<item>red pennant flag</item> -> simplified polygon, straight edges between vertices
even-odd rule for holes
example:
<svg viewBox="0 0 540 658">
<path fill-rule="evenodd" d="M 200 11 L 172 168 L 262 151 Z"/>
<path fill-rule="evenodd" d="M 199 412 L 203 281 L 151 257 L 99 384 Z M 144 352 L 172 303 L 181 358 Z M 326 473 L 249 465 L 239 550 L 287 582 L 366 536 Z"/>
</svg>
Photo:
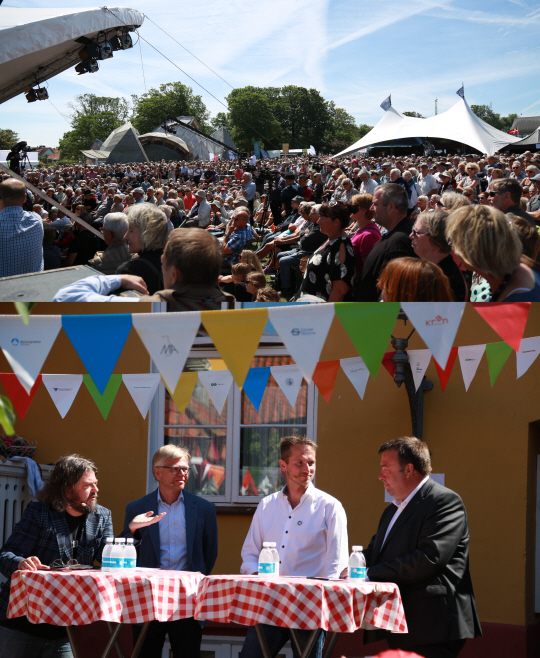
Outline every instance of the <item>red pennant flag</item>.
<svg viewBox="0 0 540 658">
<path fill-rule="evenodd" d="M 391 359 L 395 352 L 389 352 L 385 353 L 382 361 L 382 365 L 384 366 L 391 376 L 393 378 L 394 378 L 395 372 L 395 365 Z"/>
<path fill-rule="evenodd" d="M 25 390 L 14 373 L 0 373 L 0 379 L 11 401 L 21 420 L 23 420 L 42 380 L 42 374 L 38 375 L 32 388 L 28 395 Z"/>
<path fill-rule="evenodd" d="M 340 364 L 339 360 L 335 361 L 328 361 L 318 362 L 318 363 L 312 376 L 313 383 L 314 382 L 323 398 L 329 403 L 331 398 Z"/>
<path fill-rule="evenodd" d="M 449 380 L 456 358 L 458 354 L 458 347 L 452 347 L 447 363 L 446 368 L 443 370 L 440 366 L 435 359 L 433 359 L 439 378 L 441 386 L 443 393 Z"/>
<path fill-rule="evenodd" d="M 483 302 L 479 303 L 473 303 L 474 308 L 504 341 L 517 352 L 519 349 L 524 332 L 531 304 L 531 302 L 516 302 L 512 303 L 502 302 Z"/>
</svg>

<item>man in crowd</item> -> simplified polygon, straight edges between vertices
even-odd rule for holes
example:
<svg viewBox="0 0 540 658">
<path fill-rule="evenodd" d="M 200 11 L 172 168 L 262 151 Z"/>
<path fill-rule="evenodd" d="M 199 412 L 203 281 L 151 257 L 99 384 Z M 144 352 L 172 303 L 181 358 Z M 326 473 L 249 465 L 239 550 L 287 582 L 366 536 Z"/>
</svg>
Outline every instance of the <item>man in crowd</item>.
<svg viewBox="0 0 540 658">
<path fill-rule="evenodd" d="M 429 173 L 429 167 L 427 163 L 421 163 L 421 173 L 418 178 L 418 184 L 422 193 L 420 194 L 430 197 L 438 192 L 438 187 L 437 182 L 434 176 Z"/>
<path fill-rule="evenodd" d="M 371 208 L 375 215 L 375 221 L 386 229 L 386 233 L 382 237 L 375 245 L 366 259 L 362 270 L 362 274 L 356 286 L 355 301 L 377 301 L 379 297 L 377 285 L 378 278 L 384 267 L 390 260 L 405 256 L 416 256 L 409 237 L 412 230 L 413 222 L 407 217 L 408 203 L 407 193 L 402 186 L 390 183 L 376 187 Z"/>
<path fill-rule="evenodd" d="M 242 549 L 242 562 L 240 574 L 258 574 L 258 558 L 264 542 L 275 542 L 279 555 L 280 575 L 331 578 L 338 578 L 348 563 L 348 543 L 346 514 L 340 502 L 328 494 L 315 488 L 312 482 L 315 474 L 317 445 L 307 437 L 289 436 L 281 438 L 279 465 L 286 481 L 285 487 L 278 492 L 266 497 L 259 503 Z M 289 638 L 289 629 L 264 624 L 263 628 L 272 657 L 276 656 Z M 249 627 L 240 658 L 262 658 L 261 648 L 254 627 Z M 311 658 L 321 658 L 325 636 L 322 632 L 317 643 L 310 654 Z M 311 631 L 298 631 L 301 644 L 305 644 Z M 298 657 L 293 642 L 293 654 Z"/>
<path fill-rule="evenodd" d="M 242 207 L 238 207 L 234 213 L 226 228 L 221 247 L 224 262 L 229 265 L 237 262 L 242 251 L 250 241 L 257 238 L 257 234 L 249 223 L 249 214 L 246 208 Z"/>
<path fill-rule="evenodd" d="M 362 169 L 359 173 L 359 178 L 361 182 L 359 188 L 359 193 L 365 193 L 374 194 L 377 185 L 376 181 L 371 178 L 370 172 L 366 169 Z"/>
<path fill-rule="evenodd" d="M 200 572 L 206 575 L 210 574 L 217 558 L 217 524 L 215 506 L 206 500 L 185 491 L 190 469 L 190 456 L 186 449 L 170 444 L 159 448 L 152 458 L 152 472 L 159 486 L 155 491 L 127 505 L 123 534 L 141 541 L 137 546 L 138 566 L 171 570 Z M 192 617 L 168 622 L 151 621 L 140 655 L 146 658 L 161 658 L 165 637 L 168 634 L 174 658 L 199 658 L 202 635 L 201 625 Z M 142 629 L 142 624 L 133 625 L 134 644 Z"/>
<path fill-rule="evenodd" d="M 494 207 L 500 210 L 504 213 L 519 216 L 525 219 L 534 226 L 534 220 L 527 212 L 521 209 L 520 204 L 522 193 L 522 187 L 516 179 L 509 178 L 507 179 L 497 179 L 490 184 L 490 192 L 491 202 Z"/>
<path fill-rule="evenodd" d="M 43 226 L 42 219 L 35 213 L 22 210 L 26 199 L 26 189 L 24 183 L 13 178 L 9 178 L 0 183 L 0 277 L 43 271 Z"/>
<path fill-rule="evenodd" d="M 427 445 L 415 438 L 404 437 L 384 443 L 379 450 L 381 457 L 381 471 L 379 476 L 388 494 L 395 499 L 384 511 L 377 531 L 365 552 L 368 580 L 378 582 L 393 582 L 399 586 L 408 628 L 408 634 L 392 634 L 385 631 L 365 631 L 365 641 L 370 642 L 385 638 L 392 649 L 400 649 L 416 653 L 427 658 L 456 658 L 468 639 L 482 634 L 476 608 L 469 568 L 469 533 L 466 510 L 460 496 L 430 479 L 431 459 Z"/>
<path fill-rule="evenodd" d="M 124 237 L 128 229 L 128 222 L 125 213 L 109 213 L 105 218 L 103 224 L 103 238 L 107 246 L 104 251 L 98 253 L 87 263 L 92 267 L 107 275 L 115 274 L 118 267 L 124 262 L 131 259 L 127 242 Z"/>
<path fill-rule="evenodd" d="M 67 455 L 56 463 L 48 481 L 38 494 L 38 502 L 29 502 L 12 534 L 0 551 L 0 570 L 7 579 L 0 588 L 0 645 L 2 655 L 11 658 L 22 658 L 28 656 L 61 655 L 67 658 L 71 656 L 70 646 L 65 627 L 46 624 L 31 624 L 26 617 L 6 619 L 9 600 L 11 575 L 16 572 L 32 571 L 48 568 L 57 561 L 65 563 L 75 559 L 79 564 L 92 565 L 95 559 L 100 561 L 107 537 L 114 537 L 110 510 L 97 505 L 97 468 L 92 462 L 77 455 Z"/>
<path fill-rule="evenodd" d="M 188 213 L 188 221 L 183 225 L 187 228 L 206 228 L 210 222 L 210 214 L 211 210 L 210 205 L 206 199 L 206 195 L 204 190 L 197 190 L 195 193 L 195 204 Z"/>
<path fill-rule="evenodd" d="M 292 172 L 285 175 L 285 186 L 282 191 L 280 201 L 281 201 L 282 215 L 287 218 L 292 212 L 291 203 L 293 198 L 299 195 L 303 197 L 303 189 L 299 185 L 295 183 L 295 176 Z"/>
<path fill-rule="evenodd" d="M 243 187 L 242 194 L 245 199 L 248 203 L 248 206 L 250 210 L 250 214 L 253 215 L 254 198 L 256 193 L 256 184 L 252 180 L 252 174 L 249 172 L 244 172 L 241 183 Z"/>
</svg>

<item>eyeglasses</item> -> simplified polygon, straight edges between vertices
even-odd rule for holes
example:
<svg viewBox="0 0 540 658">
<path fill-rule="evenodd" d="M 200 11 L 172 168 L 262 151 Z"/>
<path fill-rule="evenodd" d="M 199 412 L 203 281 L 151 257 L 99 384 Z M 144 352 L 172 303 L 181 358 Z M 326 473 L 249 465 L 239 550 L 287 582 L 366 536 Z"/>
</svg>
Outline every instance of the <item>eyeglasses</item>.
<svg viewBox="0 0 540 658">
<path fill-rule="evenodd" d="M 475 171 L 475 169 L 473 168 L 468 168 L 465 170 L 470 171 Z"/>
<path fill-rule="evenodd" d="M 424 232 L 424 233 L 418 231 L 417 229 L 413 228 L 412 227 L 411 233 L 416 237 L 426 235 L 428 234 Z"/>
<path fill-rule="evenodd" d="M 58 560 L 53 561 L 49 566 L 54 569 L 69 567 L 79 566 L 78 560 L 74 559 L 70 559 L 65 563 L 60 559 L 56 559 Z"/>
<path fill-rule="evenodd" d="M 161 468 L 169 470 L 173 475 L 177 475 L 181 473 L 185 475 L 189 473 L 189 467 L 184 467 L 162 466 L 158 466 L 158 468 Z"/>
<path fill-rule="evenodd" d="M 490 191 L 489 194 L 490 197 L 493 197 L 498 194 L 501 194 L 501 192 L 497 191 Z"/>
</svg>

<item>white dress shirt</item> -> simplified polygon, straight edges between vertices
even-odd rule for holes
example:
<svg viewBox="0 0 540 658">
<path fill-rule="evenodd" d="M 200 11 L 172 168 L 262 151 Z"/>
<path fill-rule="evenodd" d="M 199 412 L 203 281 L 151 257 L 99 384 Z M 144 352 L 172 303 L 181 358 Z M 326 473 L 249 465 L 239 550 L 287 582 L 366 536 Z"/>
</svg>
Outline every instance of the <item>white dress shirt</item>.
<svg viewBox="0 0 540 658">
<path fill-rule="evenodd" d="M 241 574 L 257 573 L 259 556 L 263 542 L 275 542 L 280 561 L 280 575 L 338 578 L 348 563 L 348 543 L 346 514 L 342 505 L 338 500 L 310 484 L 297 506 L 293 510 L 283 490 L 264 498 L 258 505 L 241 552 L 242 559 Z"/>
<path fill-rule="evenodd" d="M 382 547 L 386 540 L 391 529 L 407 505 L 414 496 L 420 489 L 429 479 L 429 475 L 424 478 L 416 488 L 400 503 L 394 500 L 392 504 L 396 505 L 397 509 L 388 526 L 383 542 Z"/>
<path fill-rule="evenodd" d="M 182 491 L 177 500 L 170 505 L 164 502 L 161 497 L 159 489 L 157 493 L 158 503 L 158 515 L 166 511 L 166 515 L 159 523 L 160 547 L 160 569 L 185 571 L 188 565 L 187 556 L 186 522 L 185 517 L 185 507 L 183 493 Z"/>
</svg>

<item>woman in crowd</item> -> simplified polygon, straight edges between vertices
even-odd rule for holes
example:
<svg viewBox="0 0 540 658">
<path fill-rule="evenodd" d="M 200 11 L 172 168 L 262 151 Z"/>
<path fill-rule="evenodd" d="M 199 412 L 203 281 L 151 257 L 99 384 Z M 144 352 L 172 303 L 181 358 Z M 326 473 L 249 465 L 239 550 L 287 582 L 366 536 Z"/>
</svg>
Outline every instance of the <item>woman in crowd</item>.
<svg viewBox="0 0 540 658">
<path fill-rule="evenodd" d="M 382 271 L 377 285 L 381 293 L 382 302 L 404 302 L 408 301 L 421 302 L 450 302 L 454 300 L 448 279 L 439 266 L 433 263 L 410 257 L 402 257 L 391 260 Z"/>
<path fill-rule="evenodd" d="M 335 190 L 332 196 L 332 201 L 343 204 L 344 205 L 348 203 L 356 192 L 352 182 L 349 178 L 344 178 L 339 186 Z"/>
<path fill-rule="evenodd" d="M 239 259 L 239 263 L 246 263 L 250 265 L 253 271 L 259 272 L 260 274 L 264 274 L 263 268 L 261 263 L 258 257 L 254 251 L 248 250 L 246 249 L 241 252 Z"/>
<path fill-rule="evenodd" d="M 151 204 L 142 203 L 131 206 L 126 212 L 126 216 L 128 223 L 128 229 L 125 235 L 128 245 L 130 254 L 137 254 L 138 258 L 133 258 L 119 266 L 115 273 L 137 275 L 143 278 L 150 295 L 163 288 L 163 283 L 161 271 L 161 257 L 169 234 L 167 218 L 161 210 Z"/>
<path fill-rule="evenodd" d="M 467 176 L 461 179 L 457 184 L 457 188 L 462 190 L 465 196 L 471 196 L 468 190 L 472 190 L 472 195 L 471 202 L 476 203 L 477 201 L 478 193 L 480 189 L 480 183 L 477 175 L 480 169 L 478 165 L 472 161 L 466 164 L 466 170 Z"/>
<path fill-rule="evenodd" d="M 451 243 L 452 248 L 468 269 L 473 270 L 489 283 L 489 294 L 483 296 L 481 291 L 473 290 L 471 296 L 473 300 L 500 301 L 540 301 L 540 272 L 521 262 L 522 245 L 517 232 L 502 212 L 491 206 L 475 205 L 459 209 L 450 215 L 447 221 L 446 237 Z"/>
<path fill-rule="evenodd" d="M 346 206 L 337 205 L 333 206 L 325 203 L 320 206 L 318 223 L 321 232 L 328 237 L 327 241 L 313 253 L 308 262 L 307 269 L 300 290 L 300 295 L 312 295 L 329 302 L 346 301 L 350 298 L 355 278 L 356 264 L 353 246 L 345 231 L 350 222 L 350 209 Z"/>
<path fill-rule="evenodd" d="M 356 277 L 358 278 L 362 270 L 363 264 L 375 244 L 380 240 L 381 236 L 379 227 L 372 221 L 374 216 L 371 208 L 373 196 L 367 193 L 354 195 L 348 205 L 351 214 L 349 219 L 355 222 L 355 231 L 351 237 L 356 263 Z"/>
<path fill-rule="evenodd" d="M 408 207 L 409 215 L 416 206 L 418 202 L 419 193 L 421 194 L 420 188 L 415 182 L 411 171 L 408 170 L 403 172 L 403 178 L 405 182 L 405 189 L 407 193 L 409 199 L 409 203 Z"/>
<path fill-rule="evenodd" d="M 452 257 L 445 233 L 448 216 L 446 212 L 440 210 L 421 213 L 416 220 L 410 235 L 413 248 L 419 258 L 437 265 L 448 278 L 453 295 L 454 301 L 467 301 L 469 296 L 466 282 L 462 273 Z"/>
<path fill-rule="evenodd" d="M 442 195 L 440 202 L 438 204 L 438 208 L 445 210 L 449 213 L 457 209 L 457 208 L 471 205 L 470 201 L 465 195 L 454 192 L 447 192 Z"/>
</svg>

